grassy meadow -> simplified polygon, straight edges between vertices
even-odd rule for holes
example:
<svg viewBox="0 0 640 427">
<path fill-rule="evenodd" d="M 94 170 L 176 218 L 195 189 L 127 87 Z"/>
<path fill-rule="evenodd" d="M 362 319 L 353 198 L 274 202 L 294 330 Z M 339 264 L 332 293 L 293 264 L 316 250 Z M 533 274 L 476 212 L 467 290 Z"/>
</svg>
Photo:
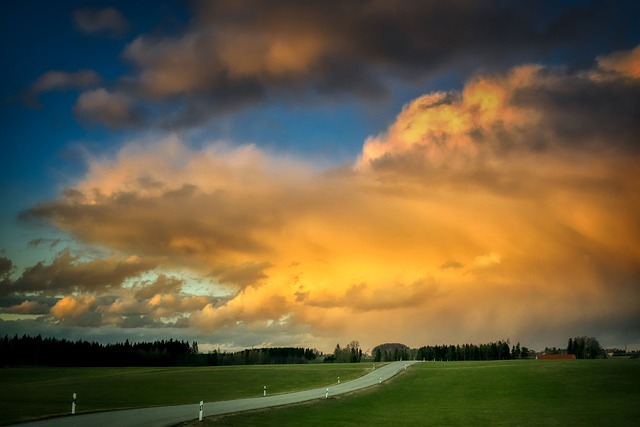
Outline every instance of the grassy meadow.
<svg viewBox="0 0 640 427">
<path fill-rule="evenodd" d="M 337 382 L 338 376 L 343 381 L 361 376 L 371 368 L 369 364 L 311 364 L 307 365 L 280 365 L 158 368 L 0 368 L 0 425 L 29 419 L 70 413 L 73 393 L 77 393 L 77 413 L 112 409 L 196 403 L 201 400 L 213 401 L 262 396 L 264 384 L 269 394 L 282 393 L 325 386 Z"/>
<path fill-rule="evenodd" d="M 387 425 L 391 426 L 442 425 L 608 425 L 625 426 L 636 425 L 640 417 L 640 360 L 620 360 L 447 362 L 417 363 L 391 381 L 357 393 L 292 406 L 210 418 L 188 425 L 243 426 L 283 426 L 291 425 L 320 426 Z M 325 386 L 336 382 L 338 375 L 343 382 L 368 372 L 370 364 L 334 364 L 163 368 L 20 368 L 0 369 L 0 425 L 33 418 L 69 413 L 72 393 L 78 393 L 78 412 L 112 409 L 189 403 L 261 396 L 265 384 L 270 394 Z"/>
<path fill-rule="evenodd" d="M 640 417 L 640 360 L 599 360 L 547 361 L 529 360 L 525 361 L 461 362 L 425 363 L 413 365 L 410 369 L 389 382 L 348 396 L 340 396 L 305 404 L 205 419 L 204 425 L 227 426 L 352 426 L 365 424 L 379 426 L 477 426 L 589 425 L 636 426 Z M 187 424 L 192 426 L 204 424 L 195 422 Z"/>
</svg>

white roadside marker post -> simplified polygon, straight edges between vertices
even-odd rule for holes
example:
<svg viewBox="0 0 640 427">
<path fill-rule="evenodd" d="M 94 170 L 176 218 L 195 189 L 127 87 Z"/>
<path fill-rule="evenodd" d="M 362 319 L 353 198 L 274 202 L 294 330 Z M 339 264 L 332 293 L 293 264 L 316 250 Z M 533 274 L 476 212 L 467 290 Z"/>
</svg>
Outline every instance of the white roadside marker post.
<svg viewBox="0 0 640 427">
<path fill-rule="evenodd" d="M 338 384 L 340 384 L 340 377 L 338 377 Z"/>
<path fill-rule="evenodd" d="M 329 388 L 326 389 L 325 399 L 329 398 L 328 397 L 329 392 Z"/>
<path fill-rule="evenodd" d="M 267 387 L 265 384 L 264 389 L 264 391 L 263 396 L 266 397 L 267 393 Z"/>
<path fill-rule="evenodd" d="M 202 421 L 203 417 L 204 402 L 202 401 L 200 401 L 199 414 L 199 421 Z"/>
<path fill-rule="evenodd" d="M 75 415 L 76 411 L 76 400 L 77 396 L 76 393 L 73 393 L 72 398 L 72 407 L 71 411 L 72 415 Z"/>
<path fill-rule="evenodd" d="M 382 377 L 380 377 L 379 379 L 379 383 L 380 385 L 382 381 Z"/>
</svg>

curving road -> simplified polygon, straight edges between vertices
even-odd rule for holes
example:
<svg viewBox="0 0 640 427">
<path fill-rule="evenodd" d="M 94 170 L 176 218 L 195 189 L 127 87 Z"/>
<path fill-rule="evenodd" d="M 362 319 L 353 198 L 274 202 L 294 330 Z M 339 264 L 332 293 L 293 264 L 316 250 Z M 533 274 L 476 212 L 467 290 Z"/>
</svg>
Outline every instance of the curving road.
<svg viewBox="0 0 640 427">
<path fill-rule="evenodd" d="M 199 412 L 199 403 L 195 404 L 124 410 L 75 415 L 19 424 L 15 425 L 21 427 L 108 427 L 116 425 L 120 427 L 167 427 L 198 418 Z M 403 361 L 390 363 L 354 380 L 321 388 L 271 396 L 204 403 L 204 416 L 217 415 L 284 405 L 325 398 L 328 390 L 328 396 L 333 396 L 358 390 L 378 384 L 387 380 L 404 370 L 416 361 Z"/>
</svg>

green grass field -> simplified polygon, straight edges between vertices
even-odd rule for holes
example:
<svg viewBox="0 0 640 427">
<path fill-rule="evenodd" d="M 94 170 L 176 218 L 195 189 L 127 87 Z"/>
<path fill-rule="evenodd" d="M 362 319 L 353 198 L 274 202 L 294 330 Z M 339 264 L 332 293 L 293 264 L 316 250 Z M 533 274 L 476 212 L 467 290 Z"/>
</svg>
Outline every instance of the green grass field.
<svg viewBox="0 0 640 427">
<path fill-rule="evenodd" d="M 567 425 L 578 426 L 594 425 L 637 426 L 640 419 L 640 360 L 605 360 L 543 361 L 531 360 L 502 362 L 453 362 L 417 364 L 391 381 L 363 392 L 300 405 L 206 419 L 205 425 L 227 426 L 352 426 L 365 424 L 379 426 L 497 426 Z M 204 423 L 188 423 L 194 426 Z"/>
<path fill-rule="evenodd" d="M 391 425 L 395 426 L 438 425 L 598 425 L 635 426 L 640 418 L 640 360 L 613 360 L 543 361 L 519 361 L 418 363 L 389 382 L 358 393 L 287 407 L 212 418 L 192 425 L 241 426 L 280 426 L 295 425 L 316 426 Z M 69 413 L 72 392 L 78 393 L 78 412 L 107 409 L 191 403 L 260 396 L 264 384 L 271 394 L 313 388 L 335 383 L 338 376 L 344 381 L 361 375 L 370 369 L 370 364 L 327 364 L 323 365 L 286 365 L 197 368 L 83 368 L 75 369 L 39 368 L 0 369 L 0 425 L 30 418 Z"/>
<path fill-rule="evenodd" d="M 77 412 L 82 412 L 109 409 L 196 403 L 201 400 L 212 401 L 261 396 L 265 384 L 269 394 L 282 393 L 325 386 L 337 382 L 338 377 L 345 381 L 362 375 L 371 367 L 367 364 L 314 364 L 308 365 L 283 365 L 249 366 L 158 368 L 0 368 L 0 425 L 28 419 L 70 413 L 72 394 L 77 392 Z"/>
</svg>

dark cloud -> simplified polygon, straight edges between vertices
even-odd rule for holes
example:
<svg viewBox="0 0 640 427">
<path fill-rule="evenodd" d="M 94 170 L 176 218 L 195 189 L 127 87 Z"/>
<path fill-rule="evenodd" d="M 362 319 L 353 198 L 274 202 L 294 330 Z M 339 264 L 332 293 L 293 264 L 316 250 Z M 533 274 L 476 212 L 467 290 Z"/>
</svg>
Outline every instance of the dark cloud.
<svg viewBox="0 0 640 427">
<path fill-rule="evenodd" d="M 94 291 L 120 287 L 124 280 L 138 275 L 153 268 L 152 264 L 137 260 L 129 262 L 114 258 L 110 258 L 85 261 L 65 250 L 59 253 L 50 265 L 40 262 L 33 266 L 26 268 L 19 278 L 8 286 L 3 286 L 5 292 L 30 293 L 42 293 L 53 295 L 81 290 L 86 291 Z"/>
<path fill-rule="evenodd" d="M 78 29 L 84 33 L 89 34 L 94 34 L 105 35 L 109 37 L 122 37 L 128 32 L 130 25 L 126 18 L 116 9 L 112 7 L 108 7 L 102 9 L 86 8 L 78 10 L 73 13 L 73 20 Z"/>
<path fill-rule="evenodd" d="M 165 275 L 159 275 L 153 283 L 149 284 L 142 284 L 136 287 L 137 290 L 135 294 L 135 298 L 145 299 L 149 299 L 158 294 L 169 294 L 178 293 L 182 287 L 183 281 L 174 277 L 169 277 Z"/>
<path fill-rule="evenodd" d="M 33 247 L 34 248 L 38 247 L 42 245 L 47 245 L 51 249 L 53 249 L 60 244 L 61 244 L 62 240 L 60 239 L 50 239 L 38 238 L 32 240 L 28 242 L 29 247 Z"/>
<path fill-rule="evenodd" d="M 640 113 L 640 79 L 612 78 L 593 79 L 586 76 L 569 75 L 558 72 L 548 71 L 543 78 L 515 91 L 512 96 L 512 104 L 520 108 L 532 108 L 545 113 L 545 127 L 525 130 L 538 137 L 530 138 L 533 144 L 545 138 L 545 145 L 555 145 L 560 144 L 581 150 L 589 150 L 614 151 L 620 154 L 637 154 L 640 150 Z"/>
<path fill-rule="evenodd" d="M 30 91 L 34 96 L 44 92 L 48 92 L 53 90 L 82 89 L 93 86 L 103 81 L 99 74 L 92 70 L 83 70 L 72 72 L 53 70 L 55 71 L 48 71 L 36 79 L 31 86 Z"/>
<path fill-rule="evenodd" d="M 13 262 L 8 258 L 4 257 L 0 257 L 0 278 L 4 278 L 7 277 L 13 272 L 14 268 Z"/>
<path fill-rule="evenodd" d="M 82 89 L 93 86 L 101 82 L 101 76 L 92 70 L 81 70 L 76 72 L 54 71 L 49 71 L 42 75 L 32 84 L 31 89 L 32 93 L 36 94 L 55 90 L 78 89 Z"/>
<path fill-rule="evenodd" d="M 270 267 L 270 263 L 266 262 L 259 263 L 251 262 L 235 266 L 221 266 L 212 271 L 211 276 L 221 283 L 240 287 L 241 288 L 252 285 L 256 285 L 262 280 L 268 277 L 265 273 L 264 270 Z"/>
<path fill-rule="evenodd" d="M 167 325 L 160 321 L 149 316 L 137 315 L 129 315 L 124 317 L 121 323 L 117 324 L 120 328 L 125 329 L 146 328 L 148 329 L 151 327 L 160 329 L 168 327 L 175 326 L 176 325 Z"/>
<path fill-rule="evenodd" d="M 103 88 L 99 88 L 83 92 L 78 98 L 74 108 L 75 113 L 82 119 L 92 123 L 99 123 L 111 128 L 126 126 L 131 126 L 140 123 L 140 112 L 133 97 L 123 92 L 110 92 Z"/>
<path fill-rule="evenodd" d="M 202 1 L 198 3 L 195 23 L 199 29 L 211 29 L 221 25 L 230 31 L 238 30 L 264 36 L 268 33 L 295 34 L 299 35 L 314 34 L 329 42 L 330 49 L 318 55 L 319 68 L 324 71 L 322 64 L 336 57 L 342 59 L 331 63 L 335 65 L 356 61 L 373 65 L 391 65 L 406 69 L 415 67 L 422 72 L 459 56 L 489 56 L 493 59 L 506 59 L 520 50 L 533 52 L 545 50 L 560 43 L 583 45 L 603 37 L 610 37 L 607 26 L 602 23 L 603 17 L 616 18 L 621 16 L 620 10 L 607 2 L 598 1 L 575 5 L 541 1 L 496 1 L 476 2 L 457 0 L 445 2 L 427 1 L 361 1 L 357 0 L 300 2 L 289 0 L 278 0 L 266 4 L 259 1 Z M 618 28 L 620 38 L 632 36 L 633 28 Z"/>
<path fill-rule="evenodd" d="M 127 93 L 136 93 L 136 101 L 146 101 L 180 107 L 162 118 L 166 126 L 188 126 L 208 120 L 213 116 L 275 96 L 285 96 L 309 100 L 311 95 L 325 97 L 342 97 L 348 94 L 368 100 L 378 99 L 387 95 L 390 78 L 420 81 L 454 67 L 465 72 L 523 61 L 538 61 L 562 50 L 577 63 L 583 63 L 597 54 L 593 49 L 610 50 L 622 43 L 624 48 L 636 41 L 631 16 L 640 16 L 638 8 L 619 8 L 602 0 L 577 5 L 545 1 L 496 1 L 474 2 L 460 0 L 444 2 L 426 1 L 304 1 L 279 0 L 266 3 L 252 0 L 239 1 L 196 1 L 193 20 L 183 33 L 168 35 L 142 35 L 127 45 L 122 55 L 138 69 L 135 75 L 126 79 Z M 93 114 L 96 119 L 112 126 L 133 123 L 114 119 L 112 114 Z M 615 33 L 609 30 L 612 22 L 617 24 Z"/>
<path fill-rule="evenodd" d="M 459 269 L 464 267 L 464 264 L 461 263 L 457 261 L 455 261 L 451 260 L 453 261 L 448 261 L 440 266 L 441 269 Z"/>
<path fill-rule="evenodd" d="M 0 313 L 18 314 L 41 315 L 48 314 L 50 309 L 50 305 L 43 304 L 36 301 L 27 300 L 23 300 L 21 303 L 7 307 L 0 307 Z"/>
<path fill-rule="evenodd" d="M 62 326 L 73 327 L 92 328 L 101 326 L 103 318 L 102 314 L 94 311 L 87 311 L 80 314 L 75 315 L 66 317 L 61 317 L 57 319 L 57 324 Z"/>
<path fill-rule="evenodd" d="M 44 314 L 48 313 L 50 308 L 54 306 L 60 299 L 61 297 L 44 295 L 43 294 L 37 295 L 30 292 L 23 293 L 19 292 L 15 292 L 2 296 L 0 295 L 0 311 L 7 313 L 14 312 L 19 312 L 22 314 Z"/>
<path fill-rule="evenodd" d="M 437 285 L 427 280 L 422 279 L 410 284 L 395 283 L 389 285 L 382 289 L 376 289 L 365 283 L 348 286 L 341 295 L 315 295 L 311 291 L 302 300 L 306 306 L 312 307 L 333 308 L 339 307 L 358 313 L 364 312 L 409 309 L 421 306 L 426 301 L 435 297 L 438 291 Z M 339 286 L 342 290 L 345 286 Z"/>
<path fill-rule="evenodd" d="M 94 87 L 102 81 L 101 75 L 92 70 L 85 69 L 73 72 L 54 70 L 46 72 L 37 78 L 23 95 L 21 100 L 27 105 L 39 109 L 42 105 L 39 99 L 40 94 L 52 91 L 79 90 Z"/>
</svg>

